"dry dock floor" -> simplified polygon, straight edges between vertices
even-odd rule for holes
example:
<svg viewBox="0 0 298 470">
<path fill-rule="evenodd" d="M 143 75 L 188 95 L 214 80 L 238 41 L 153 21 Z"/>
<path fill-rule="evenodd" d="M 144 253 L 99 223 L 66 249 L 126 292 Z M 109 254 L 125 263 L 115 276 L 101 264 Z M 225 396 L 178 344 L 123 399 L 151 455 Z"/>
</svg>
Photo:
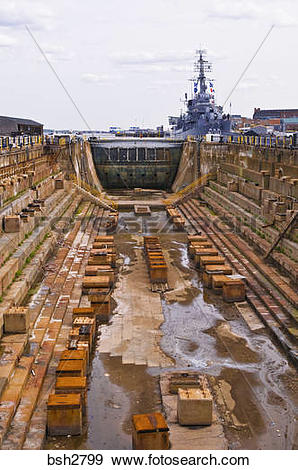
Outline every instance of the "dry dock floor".
<svg viewBox="0 0 298 470">
<path fill-rule="evenodd" d="M 107 323 L 100 325 L 91 374 L 89 380 L 87 422 L 84 435 L 77 438 L 50 438 L 45 444 L 45 448 L 131 449 L 131 414 L 167 410 L 161 391 L 159 377 L 169 372 L 185 369 L 207 374 L 215 405 L 215 420 L 213 426 L 194 429 L 176 425 L 172 412 L 168 409 L 172 448 L 185 449 L 227 448 L 232 449 L 288 449 L 297 448 L 297 430 L 295 417 L 297 404 L 297 375 L 294 369 L 251 311 L 244 304 L 238 308 L 234 305 L 226 304 L 208 289 L 203 288 L 201 276 L 188 258 L 186 244 L 186 233 L 174 231 L 163 212 L 153 212 L 151 217 L 136 217 L 130 212 L 121 212 L 115 240 L 118 252 L 119 274 L 113 296 L 113 313 Z M 169 269 L 169 291 L 164 294 L 151 293 L 142 247 L 142 235 L 158 232 Z"/>
</svg>

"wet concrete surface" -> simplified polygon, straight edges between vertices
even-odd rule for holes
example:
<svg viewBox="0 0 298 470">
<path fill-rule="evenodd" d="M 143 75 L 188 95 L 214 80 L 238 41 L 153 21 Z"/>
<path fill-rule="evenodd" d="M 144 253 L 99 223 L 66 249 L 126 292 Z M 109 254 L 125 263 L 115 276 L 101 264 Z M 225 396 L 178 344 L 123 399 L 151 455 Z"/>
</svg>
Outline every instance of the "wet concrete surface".
<svg viewBox="0 0 298 470">
<path fill-rule="evenodd" d="M 160 410 L 160 396 L 158 378 L 160 371 L 183 369 L 195 370 L 208 375 L 217 410 L 220 416 L 231 449 L 287 449 L 298 448 L 296 419 L 297 413 L 297 374 L 266 333 L 252 333 L 242 319 L 234 306 L 226 304 L 209 290 L 202 287 L 201 278 L 188 259 L 185 234 L 173 232 L 164 212 L 154 213 L 156 219 L 149 221 L 147 217 L 135 217 L 132 213 L 122 212 L 120 217 L 116 242 L 119 255 L 128 268 L 136 261 L 133 233 L 138 235 L 156 233 L 163 227 L 160 239 L 169 264 L 171 291 L 163 296 L 161 300 L 165 319 L 161 328 L 163 335 L 160 346 L 166 355 L 175 360 L 175 366 L 171 369 L 150 368 L 136 365 L 123 365 L 120 358 L 96 352 L 92 364 L 92 371 L 89 378 L 88 409 L 84 435 L 77 438 L 53 438 L 46 443 L 46 448 L 131 449 L 131 414 Z"/>
</svg>

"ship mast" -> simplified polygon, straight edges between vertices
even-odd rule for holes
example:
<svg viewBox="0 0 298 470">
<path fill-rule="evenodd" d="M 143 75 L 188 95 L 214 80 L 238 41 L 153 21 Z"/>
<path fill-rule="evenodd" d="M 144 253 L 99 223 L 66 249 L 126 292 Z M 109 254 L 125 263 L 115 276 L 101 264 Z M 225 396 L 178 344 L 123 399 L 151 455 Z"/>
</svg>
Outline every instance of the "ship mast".
<svg viewBox="0 0 298 470">
<path fill-rule="evenodd" d="M 202 49 L 196 51 L 196 53 L 198 57 L 194 65 L 194 71 L 198 73 L 198 75 L 197 79 L 200 84 L 200 94 L 204 95 L 205 94 L 207 90 L 206 79 L 206 74 L 205 76 L 206 71 L 210 72 L 211 68 L 211 64 L 208 61 L 204 59 L 204 55 L 206 54 L 206 51 Z"/>
<path fill-rule="evenodd" d="M 200 88 L 200 92 L 201 94 L 205 93 L 207 88 L 206 85 L 204 69 L 204 62 L 207 62 L 203 60 L 203 52 L 201 49 L 199 52 L 199 67 L 200 75 L 199 73 Z"/>
</svg>

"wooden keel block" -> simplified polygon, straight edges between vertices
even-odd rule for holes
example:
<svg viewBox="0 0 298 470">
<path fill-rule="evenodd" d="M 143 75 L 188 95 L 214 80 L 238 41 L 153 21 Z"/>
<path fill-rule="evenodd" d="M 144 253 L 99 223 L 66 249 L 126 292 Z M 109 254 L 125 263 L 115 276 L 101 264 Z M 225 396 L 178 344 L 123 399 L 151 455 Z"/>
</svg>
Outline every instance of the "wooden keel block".
<svg viewBox="0 0 298 470">
<path fill-rule="evenodd" d="M 169 449 L 169 429 L 166 421 L 164 417 L 161 413 L 153 413 L 149 414 L 143 414 L 133 415 L 132 420 L 133 427 L 132 438 L 132 447 L 136 450 L 164 450 Z"/>
<path fill-rule="evenodd" d="M 223 282 L 223 299 L 227 302 L 241 302 L 245 300 L 245 295 L 246 297 L 245 290 L 245 284 L 243 280 L 239 279 L 229 279 L 229 278 Z"/>
<path fill-rule="evenodd" d="M 223 257 L 219 256 L 201 256 L 199 266 L 200 264 L 200 268 L 204 269 L 206 265 L 223 265 L 225 261 L 225 260 Z"/>
<path fill-rule="evenodd" d="M 87 389 L 87 377 L 57 377 L 55 387 L 55 394 L 80 394 L 81 396 L 82 408 L 84 414 L 86 409 Z"/>
<path fill-rule="evenodd" d="M 82 432 L 82 410 L 81 393 L 75 394 L 53 394 L 49 395 L 47 406 L 47 432 L 49 436 L 70 435 L 80 435 Z"/>
<path fill-rule="evenodd" d="M 90 318 L 95 318 L 96 316 L 94 309 L 91 307 L 81 307 L 79 308 L 73 308 L 73 321 L 76 317 L 80 317 L 82 316 Z"/>
<path fill-rule="evenodd" d="M 60 359 L 62 361 L 73 361 L 82 360 L 84 365 L 84 371 L 83 376 L 87 375 L 88 365 L 88 356 L 86 351 L 84 350 L 77 350 L 79 349 L 72 350 L 66 349 L 66 350 L 62 352 Z"/>
<path fill-rule="evenodd" d="M 86 364 L 85 361 L 81 360 L 77 359 L 79 360 L 60 360 L 56 370 L 56 376 L 80 377 L 84 377 L 85 375 Z"/>
<path fill-rule="evenodd" d="M 232 274 L 232 268 L 226 265 L 206 265 L 204 266 L 203 279 L 203 286 L 208 288 L 212 288 L 212 275 L 217 274 L 228 275 Z"/>
</svg>

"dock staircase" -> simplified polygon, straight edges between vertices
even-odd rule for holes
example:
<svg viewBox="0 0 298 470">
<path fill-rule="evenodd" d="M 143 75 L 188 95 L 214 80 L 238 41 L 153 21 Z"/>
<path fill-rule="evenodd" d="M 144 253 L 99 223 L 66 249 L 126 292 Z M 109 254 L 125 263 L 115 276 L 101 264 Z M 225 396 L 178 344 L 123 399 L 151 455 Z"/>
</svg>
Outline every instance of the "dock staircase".
<svg viewBox="0 0 298 470">
<path fill-rule="evenodd" d="M 107 196 L 107 194 L 100 191 L 90 186 L 82 180 L 78 181 L 75 175 L 71 175 L 71 179 L 76 190 L 91 202 L 113 212 L 117 212 L 117 203 L 113 200 Z"/>
<path fill-rule="evenodd" d="M 201 189 L 208 184 L 209 180 L 214 179 L 216 173 L 208 173 L 208 174 L 201 176 L 187 186 L 176 193 L 173 194 L 163 201 L 166 206 L 172 206 L 180 204 L 182 202 L 184 202 L 191 197 Z"/>
<path fill-rule="evenodd" d="M 267 251 L 264 257 L 264 259 L 267 259 L 272 252 L 285 235 L 288 230 L 292 227 L 293 227 L 296 222 L 297 218 L 298 212 L 296 209 L 293 214 L 289 220 L 286 223 L 271 245 Z"/>
</svg>

